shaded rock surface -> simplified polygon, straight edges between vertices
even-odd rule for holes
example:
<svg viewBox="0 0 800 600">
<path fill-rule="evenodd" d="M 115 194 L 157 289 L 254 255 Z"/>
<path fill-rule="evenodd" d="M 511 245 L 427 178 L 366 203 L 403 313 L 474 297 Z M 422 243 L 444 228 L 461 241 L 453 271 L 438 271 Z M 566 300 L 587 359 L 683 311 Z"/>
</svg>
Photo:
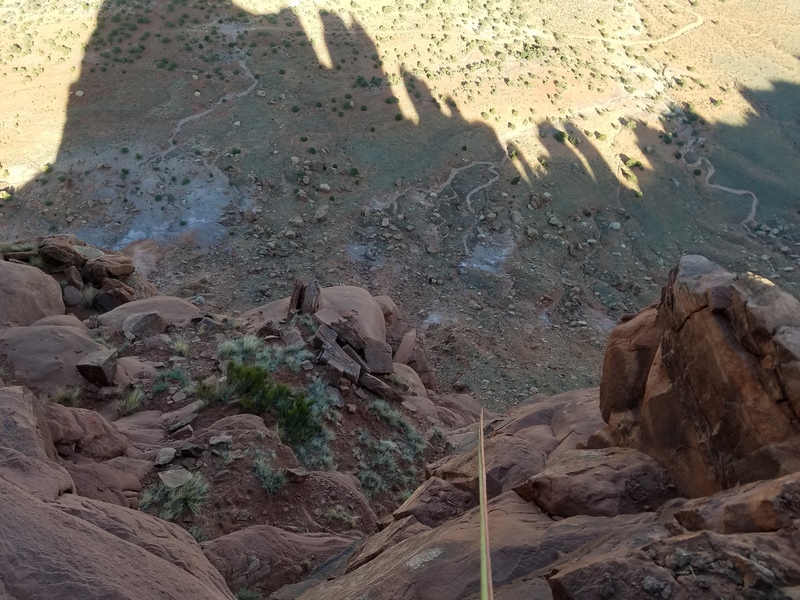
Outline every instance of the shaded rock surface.
<svg viewBox="0 0 800 600">
<path fill-rule="evenodd" d="M 751 274 L 735 275 L 699 256 L 685 256 L 671 273 L 654 317 L 651 307 L 612 333 L 601 386 L 601 409 L 615 440 L 622 445 L 637 448 L 657 459 L 668 469 L 682 493 L 692 497 L 707 495 L 738 484 L 800 471 L 800 388 L 797 384 L 800 364 L 800 302 L 768 280 Z M 657 341 L 658 345 L 648 368 L 647 363 Z"/>
<path fill-rule="evenodd" d="M 418 533 L 387 550 L 362 566 L 339 578 L 322 584 L 300 597 L 304 600 L 320 600 L 324 598 L 351 598 L 398 599 L 403 598 L 453 600 L 465 598 L 477 592 L 479 587 L 478 514 L 475 509 L 432 530 Z M 490 501 L 489 517 L 491 525 L 492 564 L 494 583 L 498 589 L 520 577 L 545 569 L 563 556 L 614 532 L 629 544 L 642 544 L 668 536 L 666 528 L 654 522 L 652 515 L 632 515 L 612 518 L 592 517 L 575 517 L 555 523 L 537 508 L 523 500 L 515 492 L 508 492 Z"/>
<path fill-rule="evenodd" d="M 258 584 L 266 591 L 273 591 L 286 584 L 299 581 L 315 567 L 329 558 L 345 550 L 354 543 L 354 539 L 326 534 L 300 534 L 265 525 L 247 528 L 215 539 L 203 544 L 203 550 L 210 561 L 223 575 L 233 590 Z"/>
<path fill-rule="evenodd" d="M 105 347 L 93 340 L 85 329 L 70 326 L 50 325 L 38 326 L 16 327 L 0 330 L 0 359 L 8 365 L 15 379 L 37 392 L 51 393 L 70 386 L 85 386 L 86 381 L 77 368 L 78 364 L 94 353 L 108 351 Z"/>
<path fill-rule="evenodd" d="M 124 455 L 129 445 L 129 439 L 119 431 L 116 426 L 94 411 L 87 409 L 65 407 L 57 404 L 48 404 L 45 409 L 51 437 L 59 454 L 63 456 L 69 456 L 73 453 L 78 453 L 86 457 L 98 459 L 108 459 Z"/>
<path fill-rule="evenodd" d="M 200 316 L 200 310 L 193 304 L 183 299 L 169 296 L 156 296 L 127 303 L 99 316 L 98 321 L 101 326 L 116 330 L 122 330 L 126 319 L 132 315 L 139 313 L 146 313 L 157 312 L 167 323 L 177 326 L 187 325 L 191 319 Z"/>
<path fill-rule="evenodd" d="M 654 510 L 676 495 L 676 490 L 668 473 L 652 458 L 636 450 L 624 448 L 613 448 L 597 450 L 571 450 L 549 461 L 543 470 L 515 489 L 524 499 L 534 502 L 548 514 L 564 517 L 579 515 L 613 516 Z"/>
</svg>

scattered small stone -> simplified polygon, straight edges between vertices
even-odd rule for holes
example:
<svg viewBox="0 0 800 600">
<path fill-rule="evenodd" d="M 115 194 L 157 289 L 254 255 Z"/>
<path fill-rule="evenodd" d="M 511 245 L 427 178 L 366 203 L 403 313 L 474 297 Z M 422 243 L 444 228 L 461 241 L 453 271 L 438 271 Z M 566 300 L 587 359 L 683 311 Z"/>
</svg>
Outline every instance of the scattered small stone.
<svg viewBox="0 0 800 600">
<path fill-rule="evenodd" d="M 232 435 L 222 434 L 215 436 L 211 436 L 208 443 L 212 446 L 216 446 L 220 445 L 231 446 L 233 442 Z"/>
<path fill-rule="evenodd" d="M 237 515 L 236 520 L 239 521 L 247 521 L 249 520 L 251 516 L 250 512 L 246 509 L 242 509 Z"/>
<path fill-rule="evenodd" d="M 609 228 L 616 231 L 621 229 L 621 224 L 618 222 L 612 222 L 609 224 Z"/>
<path fill-rule="evenodd" d="M 323 205 L 317 209 L 314 215 L 314 222 L 320 222 L 326 220 L 329 209 L 329 205 Z"/>
<path fill-rule="evenodd" d="M 177 452 L 175 448 L 169 447 L 165 447 L 160 449 L 153 461 L 154 466 L 164 466 L 170 463 L 175 457 Z"/>
<path fill-rule="evenodd" d="M 191 437 L 194 433 L 193 429 L 191 425 L 185 425 L 185 426 L 177 430 L 172 434 L 174 438 L 179 439 L 183 439 Z"/>
<path fill-rule="evenodd" d="M 82 90 L 78 90 L 75 92 L 75 96 L 80 97 L 84 96 L 84 93 L 86 93 Z"/>
</svg>

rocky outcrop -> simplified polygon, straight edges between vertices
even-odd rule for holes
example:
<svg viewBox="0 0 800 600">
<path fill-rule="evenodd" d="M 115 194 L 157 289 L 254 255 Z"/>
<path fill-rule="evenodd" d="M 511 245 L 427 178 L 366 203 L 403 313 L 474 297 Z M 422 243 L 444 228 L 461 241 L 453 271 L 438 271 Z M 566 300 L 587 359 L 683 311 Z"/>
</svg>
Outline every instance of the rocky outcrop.
<svg viewBox="0 0 800 600">
<path fill-rule="evenodd" d="M 269 593 L 284 585 L 298 581 L 327 559 L 349 548 L 354 542 L 352 538 L 322 534 L 300 534 L 265 525 L 247 528 L 215 539 L 203 544 L 204 551 L 209 560 L 223 575 L 233 590 L 258 585 Z"/>
<path fill-rule="evenodd" d="M 148 600 L 189 597 L 204 600 L 233 599 L 220 576 L 207 561 L 189 535 L 179 527 L 138 512 L 69 495 L 54 503 L 45 503 L 12 484 L 0 480 L 0 540 L 0 579 L 4 596 L 17 600 L 60 599 L 66 600 L 76 598 L 103 600 L 113 599 Z"/>
<path fill-rule="evenodd" d="M 541 471 L 545 463 L 544 454 L 532 443 L 514 435 L 499 434 L 486 440 L 485 454 L 487 494 L 492 498 L 517 486 Z M 477 496 L 478 484 L 477 447 L 470 451 L 451 457 L 447 457 L 428 466 L 427 471 L 428 475 L 448 481 L 460 488 L 471 492 Z"/>
<path fill-rule="evenodd" d="M 319 300 L 317 312 L 328 311 L 342 319 L 353 319 L 356 330 L 363 337 L 386 342 L 386 330 L 383 310 L 380 304 L 364 289 L 350 286 L 335 286 L 321 289 L 319 293 Z M 271 322 L 279 321 L 287 317 L 292 299 L 286 298 L 243 313 L 241 317 L 247 328 L 252 331 L 258 331 Z M 326 317 L 324 312 L 320 318 L 324 322 Z"/>
<path fill-rule="evenodd" d="M 696 499 L 683 503 L 675 513 L 675 519 L 689 531 L 709 530 L 724 534 L 763 532 L 769 532 L 795 527 L 800 516 L 800 474 L 796 473 L 776 480 L 768 480 L 750 484 L 722 492 L 711 497 Z"/>
<path fill-rule="evenodd" d="M 3 253 L 0 268 L 11 263 L 37 265 L 36 271 L 49 282 L 50 294 L 39 294 L 40 289 L 33 287 L 28 290 L 32 302 L 40 302 L 49 297 L 57 297 L 63 314 L 64 303 L 73 310 L 99 309 L 105 312 L 127 302 L 156 295 L 158 291 L 138 273 L 131 258 L 119 252 L 100 249 L 89 245 L 72 235 L 56 235 L 18 242 L 9 246 L 20 248 L 20 250 L 9 250 Z M 30 323 L 21 322 L 10 324 L 25 325 Z M 0 314 L 0 327 L 4 320 Z"/>
<path fill-rule="evenodd" d="M 686 256 L 671 273 L 654 318 L 652 306 L 611 333 L 601 387 L 601 409 L 615 440 L 621 445 L 640 449 L 657 460 L 668 469 L 681 493 L 693 497 L 709 495 L 738 484 L 800 471 L 800 302 L 769 281 L 752 274 L 734 275 L 700 256 Z"/>
<path fill-rule="evenodd" d="M 56 449 L 61 456 L 68 457 L 75 453 L 94 459 L 104 460 L 124 455 L 129 446 L 129 439 L 119 431 L 114 424 L 109 422 L 98 413 L 88 409 L 70 408 L 55 404 L 47 404 L 45 413 L 51 436 Z"/>
<path fill-rule="evenodd" d="M 636 450 L 624 448 L 611 448 L 594 450 L 580 449 L 570 450 L 548 462 L 542 471 L 514 489 L 524 499 L 534 502 L 548 514 L 561 517 L 568 517 L 577 515 L 610 516 L 652 511 L 676 495 L 676 490 L 668 473 L 652 458 Z"/>
<path fill-rule="evenodd" d="M 375 600 L 409 598 L 421 600 L 461 600 L 477 593 L 480 579 L 480 553 L 478 549 L 478 511 L 473 510 L 434 529 L 414 534 L 346 575 L 320 585 L 302 596 L 302 600 L 368 597 Z M 514 492 L 506 492 L 490 502 L 489 513 L 493 575 L 496 594 L 516 579 L 544 572 L 564 556 L 611 535 L 628 547 L 668 537 L 669 532 L 650 515 L 630 515 L 612 518 L 581 516 L 554 522 L 535 506 L 523 500 Z"/>
<path fill-rule="evenodd" d="M 18 600 L 87 598 L 92 599 L 155 599 L 188 597 L 220 600 L 233 598 L 220 575 L 206 559 L 193 539 L 181 528 L 137 511 L 75 495 L 83 493 L 131 505 L 124 491 L 140 489 L 139 479 L 133 473 L 141 469 L 140 461 L 120 458 L 108 464 L 97 464 L 85 457 L 80 464 L 67 463 L 68 470 L 58 464 L 56 450 L 67 446 L 98 456 L 117 454 L 125 446 L 112 431 L 112 426 L 92 411 L 78 411 L 52 405 L 43 408 L 38 398 L 23 387 L 0 387 L 0 516 L 0 597 Z"/>
<path fill-rule="evenodd" d="M 75 491 L 75 485 L 68 472 L 54 461 L 56 453 L 43 408 L 38 398 L 25 388 L 14 387 L 12 388 L 0 388 L 0 423 L 2 427 L 0 438 L 0 479 L 19 487 L 37 498 L 50 501 L 55 499 L 62 493 Z"/>
</svg>

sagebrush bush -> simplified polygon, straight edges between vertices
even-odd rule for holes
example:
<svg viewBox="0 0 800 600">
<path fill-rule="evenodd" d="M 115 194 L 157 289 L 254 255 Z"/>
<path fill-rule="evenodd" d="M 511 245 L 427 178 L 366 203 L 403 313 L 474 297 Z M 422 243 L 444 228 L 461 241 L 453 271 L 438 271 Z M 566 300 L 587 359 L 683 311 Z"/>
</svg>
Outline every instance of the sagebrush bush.
<svg viewBox="0 0 800 600">
<path fill-rule="evenodd" d="M 119 414 L 122 417 L 132 414 L 140 409 L 145 398 L 145 394 L 141 388 L 134 388 L 123 398 L 116 400 L 116 407 Z"/>
<path fill-rule="evenodd" d="M 252 468 L 256 476 L 259 480 L 264 490 L 271 494 L 277 493 L 286 485 L 286 479 L 283 473 L 274 468 L 270 459 L 258 452 L 253 462 Z"/>
<path fill-rule="evenodd" d="M 51 402 L 69 407 L 76 407 L 81 404 L 83 389 L 79 386 L 70 386 L 65 388 L 61 388 L 55 391 L 50 398 Z"/>
<path fill-rule="evenodd" d="M 143 489 L 139 499 L 139 508 L 144 511 L 157 504 L 163 504 L 159 515 L 163 520 L 173 521 L 179 517 L 187 510 L 194 514 L 198 514 L 206 500 L 209 487 L 207 480 L 200 473 L 195 473 L 189 481 L 182 485 L 172 489 L 166 487 L 160 482 L 151 485 Z"/>
</svg>

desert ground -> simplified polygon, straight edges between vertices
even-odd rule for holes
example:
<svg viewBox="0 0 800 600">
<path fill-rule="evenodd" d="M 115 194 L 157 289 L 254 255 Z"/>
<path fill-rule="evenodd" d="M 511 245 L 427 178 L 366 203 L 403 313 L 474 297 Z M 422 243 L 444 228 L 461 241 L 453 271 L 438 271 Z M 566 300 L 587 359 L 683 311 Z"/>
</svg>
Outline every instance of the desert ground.
<svg viewBox="0 0 800 600">
<path fill-rule="evenodd" d="M 161 290 L 190 298 L 212 312 L 230 314 L 289 294 L 293 277 L 357 286 L 395 298 L 435 365 L 442 390 L 470 392 L 492 409 L 504 409 L 535 392 L 553 393 L 596 385 L 607 334 L 619 318 L 657 300 L 668 270 L 684 254 L 703 254 L 732 271 L 761 273 L 794 292 L 800 267 L 800 4 L 786 0 L 757 5 L 743 0 L 526 2 L 519 0 L 391 2 L 68 1 L 17 2 L 0 6 L 0 241 L 53 233 L 73 233 L 96 245 L 125 250 Z"/>
</svg>

